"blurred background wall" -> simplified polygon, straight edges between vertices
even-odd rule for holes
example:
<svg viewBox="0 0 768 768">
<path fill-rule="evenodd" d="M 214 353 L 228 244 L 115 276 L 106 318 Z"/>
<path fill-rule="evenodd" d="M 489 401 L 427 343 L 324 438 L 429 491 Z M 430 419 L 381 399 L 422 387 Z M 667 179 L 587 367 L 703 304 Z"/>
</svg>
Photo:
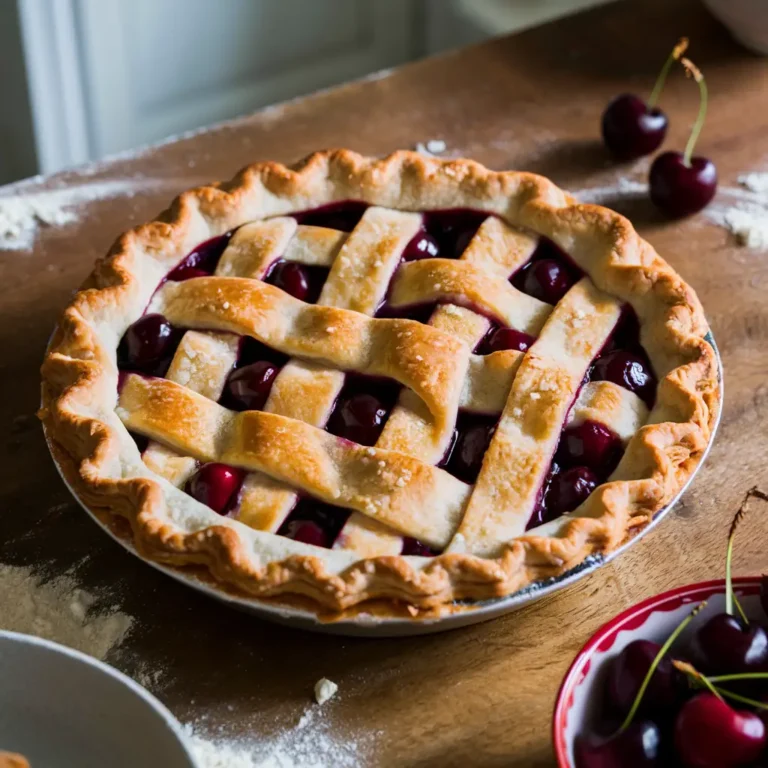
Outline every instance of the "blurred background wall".
<svg viewBox="0 0 768 768">
<path fill-rule="evenodd" d="M 519 30 L 606 0 L 0 0 L 0 184 L 40 172 L 46 173 L 164 139 L 169 136 L 248 113 L 258 108 L 490 36 Z"/>
</svg>

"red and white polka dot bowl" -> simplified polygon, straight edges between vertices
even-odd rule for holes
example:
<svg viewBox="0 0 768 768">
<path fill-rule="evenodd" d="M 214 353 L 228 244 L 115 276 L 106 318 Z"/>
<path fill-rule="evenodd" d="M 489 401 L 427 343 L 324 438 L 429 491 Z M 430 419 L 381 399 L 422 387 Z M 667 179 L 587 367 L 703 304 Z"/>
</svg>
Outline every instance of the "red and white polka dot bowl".
<svg viewBox="0 0 768 768">
<path fill-rule="evenodd" d="M 575 737 L 593 722 L 610 660 L 633 640 L 644 639 L 663 643 L 694 606 L 706 600 L 707 606 L 684 631 L 683 640 L 711 616 L 725 610 L 725 580 L 715 580 L 680 587 L 647 599 L 616 616 L 597 631 L 576 656 L 562 683 L 556 700 L 553 723 L 554 748 L 559 768 L 575 768 L 573 749 Z M 765 618 L 760 602 L 760 580 L 757 576 L 733 579 L 734 589 L 749 618 Z"/>
</svg>

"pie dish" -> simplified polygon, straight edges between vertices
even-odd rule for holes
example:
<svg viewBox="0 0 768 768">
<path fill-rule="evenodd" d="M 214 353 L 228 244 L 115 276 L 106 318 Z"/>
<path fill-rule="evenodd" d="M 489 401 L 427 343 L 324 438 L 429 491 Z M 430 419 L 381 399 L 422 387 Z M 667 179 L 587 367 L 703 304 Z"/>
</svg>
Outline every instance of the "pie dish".
<svg viewBox="0 0 768 768">
<path fill-rule="evenodd" d="M 563 573 L 593 554 L 611 552 L 644 528 L 687 481 L 707 447 L 721 405 L 716 359 L 702 308 L 693 290 L 638 236 L 626 218 L 599 206 L 580 204 L 545 178 L 527 173 L 491 171 L 470 160 L 441 160 L 403 151 L 378 160 L 341 150 L 316 153 L 294 168 L 263 162 L 244 169 L 230 182 L 187 191 L 156 220 L 122 235 L 63 313 L 43 364 L 41 417 L 58 462 L 80 498 L 102 517 L 128 520 L 135 546 L 144 557 L 173 566 L 203 566 L 221 586 L 262 598 L 301 596 L 321 610 L 343 611 L 373 600 L 417 615 L 452 610 L 453 601 L 506 596 L 528 584 Z"/>
</svg>

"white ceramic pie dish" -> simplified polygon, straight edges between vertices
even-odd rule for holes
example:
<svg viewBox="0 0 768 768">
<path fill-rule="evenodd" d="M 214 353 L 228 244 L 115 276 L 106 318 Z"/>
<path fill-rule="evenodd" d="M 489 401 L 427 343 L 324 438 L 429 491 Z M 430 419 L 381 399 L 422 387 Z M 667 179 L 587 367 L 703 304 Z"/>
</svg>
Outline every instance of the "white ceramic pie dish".
<svg viewBox="0 0 768 768">
<path fill-rule="evenodd" d="M 723 376 L 722 362 L 714 339 L 710 331 L 705 338 L 715 350 L 721 396 L 721 406 L 717 421 L 712 430 L 710 441 L 699 463 L 686 483 L 668 505 L 662 509 L 645 529 L 609 555 L 590 557 L 571 570 L 551 579 L 534 583 L 511 595 L 490 600 L 462 603 L 462 609 L 439 617 L 419 619 L 377 616 L 363 612 L 331 621 L 323 621 L 312 611 L 268 601 L 234 595 L 203 580 L 191 572 L 146 560 L 151 566 L 190 587 L 238 609 L 246 611 L 265 619 L 307 630 L 344 635 L 381 637 L 429 634 L 483 622 L 514 611 L 568 586 L 612 560 L 656 526 L 671 510 L 685 491 L 705 460 L 713 443 L 722 411 Z M 118 535 L 81 501 L 67 479 L 52 450 L 53 459 L 62 478 L 72 494 L 94 521 L 122 546 L 137 557 L 141 557 L 130 540 Z"/>
<path fill-rule="evenodd" d="M 140 766 L 162 766 L 166 768 L 199 768 L 188 747 L 180 725 L 165 707 L 134 681 L 110 667 L 84 654 L 52 642 L 24 634 L 0 631 L 0 750 L 19 753 L 28 759 L 33 768 L 132 768 Z"/>
</svg>

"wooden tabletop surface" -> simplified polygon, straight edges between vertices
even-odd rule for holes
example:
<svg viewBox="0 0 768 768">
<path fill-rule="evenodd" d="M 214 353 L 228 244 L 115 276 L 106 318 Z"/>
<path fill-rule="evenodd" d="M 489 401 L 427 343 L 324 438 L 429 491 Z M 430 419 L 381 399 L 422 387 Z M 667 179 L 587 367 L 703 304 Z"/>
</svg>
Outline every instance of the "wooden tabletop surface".
<svg viewBox="0 0 768 768">
<path fill-rule="evenodd" d="M 0 563 L 45 563 L 56 572 L 88 557 L 81 570 L 86 589 L 119 583 L 123 609 L 137 618 L 137 628 L 114 663 L 127 670 L 161 668 L 167 672 L 155 692 L 184 722 L 204 718 L 203 727 L 272 740 L 310 706 L 312 685 L 323 675 L 339 683 L 341 693 L 323 708 L 323 727 L 337 743 L 357 743 L 351 761 L 361 765 L 552 766 L 551 711 L 559 682 L 578 649 L 601 624 L 634 602 L 677 585 L 722 575 L 727 524 L 746 489 L 757 482 L 768 487 L 768 254 L 745 249 L 702 214 L 677 224 L 660 220 L 644 196 L 612 191 L 622 176 L 643 181 L 647 164 L 616 166 L 607 159 L 598 140 L 599 115 L 610 97 L 627 90 L 647 93 L 672 43 L 681 33 L 691 36 L 690 55 L 707 75 L 711 96 L 709 117 L 698 149 L 717 163 L 723 187 L 734 187 L 738 176 L 768 162 L 768 62 L 739 49 L 696 1 L 641 0 L 618 3 L 519 35 L 408 66 L 391 73 L 304 98 L 135 155 L 31 183 L 28 192 L 60 188 L 88 198 L 95 182 L 131 182 L 133 194 L 79 203 L 77 223 L 42 229 L 32 252 L 10 251 L 0 255 L 1 423 L 6 431 L 4 460 L 0 464 Z M 230 610 L 176 583 L 122 551 L 73 502 L 53 467 L 36 418 L 39 364 L 56 316 L 119 232 L 154 216 L 176 192 L 204 181 L 229 177 L 242 165 L 260 159 L 295 160 L 315 149 L 343 145 L 371 155 L 412 147 L 433 137 L 446 140 L 449 155 L 473 157 L 493 168 L 537 171 L 572 191 L 605 186 L 601 199 L 631 217 L 639 230 L 699 292 L 721 351 L 727 383 L 722 423 L 710 456 L 682 501 L 660 526 L 615 562 L 572 587 L 515 614 L 479 626 L 421 638 L 363 640 L 314 635 L 272 625 Z M 666 147 L 682 149 L 699 102 L 695 85 L 679 76 L 672 79 L 662 101 L 673 120 Z M 767 567 L 764 515 L 750 518 L 737 545 L 736 573 L 754 575 Z"/>
</svg>

